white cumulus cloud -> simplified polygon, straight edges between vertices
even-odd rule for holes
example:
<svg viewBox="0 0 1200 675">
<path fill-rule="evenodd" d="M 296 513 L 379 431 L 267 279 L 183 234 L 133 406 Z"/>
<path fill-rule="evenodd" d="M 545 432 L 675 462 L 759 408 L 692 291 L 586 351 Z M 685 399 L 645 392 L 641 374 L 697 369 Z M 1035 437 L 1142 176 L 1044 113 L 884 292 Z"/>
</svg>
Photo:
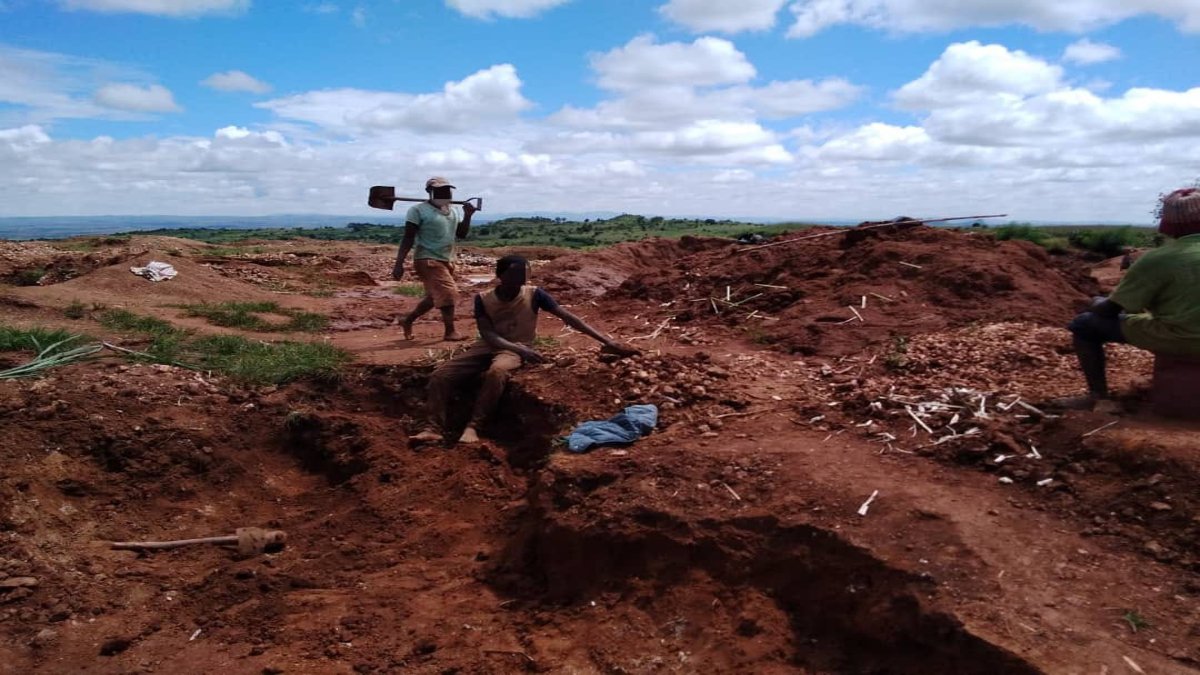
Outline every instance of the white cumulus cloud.
<svg viewBox="0 0 1200 675">
<path fill-rule="evenodd" d="M 622 47 L 591 57 L 591 66 L 598 76 L 600 87 L 618 91 L 653 86 L 707 86 L 747 82 L 755 76 L 756 70 L 743 53 L 738 50 L 732 42 L 720 38 L 702 37 L 689 44 L 677 42 L 658 44 L 653 36 L 643 35 L 635 38 Z"/>
<path fill-rule="evenodd" d="M 265 93 L 271 90 L 269 85 L 240 70 L 232 70 L 224 72 L 215 73 L 202 81 L 201 84 L 217 90 L 233 92 Z"/>
<path fill-rule="evenodd" d="M 984 45 L 976 41 L 950 45 L 920 78 L 901 87 L 895 94 L 895 100 L 900 106 L 910 109 L 930 109 L 957 105 L 981 99 L 991 100 L 997 96 L 1008 95 L 1021 96 L 1049 92 L 1061 85 L 1063 73 L 1061 68 L 1019 51 L 1012 51 L 999 44 Z"/>
<path fill-rule="evenodd" d="M 697 32 L 709 32 L 716 31 L 730 33 L 767 30 L 774 27 L 778 13 L 788 0 L 740 0 L 734 3 L 727 0 L 671 0 L 659 8 L 659 12 L 674 22 Z"/>
<path fill-rule="evenodd" d="M 60 4 L 67 10 L 84 10 L 105 13 L 134 13 L 172 17 L 191 17 L 209 14 L 234 14 L 242 12 L 249 8 L 252 0 L 60 0 Z"/>
<path fill-rule="evenodd" d="M 1073 43 L 1066 48 L 1063 55 L 1063 61 L 1084 65 L 1088 65 L 1115 60 L 1121 58 L 1121 49 L 1108 44 L 1092 42 L 1086 38 Z"/>
<path fill-rule="evenodd" d="M 941 31 L 972 27 L 1022 25 L 1045 31 L 1083 32 L 1115 24 L 1133 17 L 1146 15 L 1159 17 L 1175 22 L 1185 31 L 1200 32 L 1200 4 L 1193 0 L 1074 0 L 1058 2 L 1039 0 L 799 0 L 790 6 L 796 21 L 788 32 L 791 37 L 808 37 L 831 26 L 842 24 L 860 25 L 882 30 L 906 32 Z"/>
<path fill-rule="evenodd" d="M 181 110 L 174 100 L 172 93 L 162 85 L 152 85 L 142 86 L 125 83 L 115 83 L 102 86 L 94 93 L 94 99 L 99 105 L 119 110 L 140 113 L 177 112 Z"/>
<path fill-rule="evenodd" d="M 453 9 L 467 16 L 483 19 L 490 19 L 495 17 L 516 18 L 529 18 L 570 1 L 571 0 L 446 0 L 446 4 Z"/>
<path fill-rule="evenodd" d="M 256 107 L 268 109 L 283 118 L 306 122 L 335 131 L 406 129 L 447 132 L 472 130 L 479 126 L 515 120 L 519 113 L 532 105 L 520 92 L 522 84 L 514 67 L 509 64 L 501 64 L 477 72 L 460 81 L 447 83 L 439 93 L 412 94 L 351 89 L 321 90 L 258 103 Z"/>
</svg>

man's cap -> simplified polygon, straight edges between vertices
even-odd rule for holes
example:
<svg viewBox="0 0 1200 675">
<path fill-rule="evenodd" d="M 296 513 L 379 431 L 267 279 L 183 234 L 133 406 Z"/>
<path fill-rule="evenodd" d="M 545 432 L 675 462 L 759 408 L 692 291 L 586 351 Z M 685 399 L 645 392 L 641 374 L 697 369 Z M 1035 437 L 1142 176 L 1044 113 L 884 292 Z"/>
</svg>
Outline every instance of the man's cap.
<svg viewBox="0 0 1200 675">
<path fill-rule="evenodd" d="M 426 182 L 425 187 L 427 191 L 440 187 L 448 187 L 456 189 L 456 186 L 452 185 L 447 178 L 438 176 L 429 178 Z"/>
<path fill-rule="evenodd" d="M 1200 189 L 1192 188 L 1185 188 L 1173 192 L 1165 197 L 1162 202 L 1161 225 L 1200 225 Z"/>
</svg>

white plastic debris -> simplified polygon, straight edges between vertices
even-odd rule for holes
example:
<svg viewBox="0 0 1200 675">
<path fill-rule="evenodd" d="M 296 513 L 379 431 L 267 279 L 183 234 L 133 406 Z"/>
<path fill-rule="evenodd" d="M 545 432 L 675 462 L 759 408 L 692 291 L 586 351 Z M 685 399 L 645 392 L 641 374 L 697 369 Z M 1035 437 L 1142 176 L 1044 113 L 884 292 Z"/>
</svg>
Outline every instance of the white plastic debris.
<svg viewBox="0 0 1200 675">
<path fill-rule="evenodd" d="M 173 278 L 177 276 L 178 272 L 171 264 L 157 261 L 151 261 L 144 267 L 131 267 L 130 270 L 133 274 L 144 277 L 153 282 L 165 281 Z"/>
</svg>

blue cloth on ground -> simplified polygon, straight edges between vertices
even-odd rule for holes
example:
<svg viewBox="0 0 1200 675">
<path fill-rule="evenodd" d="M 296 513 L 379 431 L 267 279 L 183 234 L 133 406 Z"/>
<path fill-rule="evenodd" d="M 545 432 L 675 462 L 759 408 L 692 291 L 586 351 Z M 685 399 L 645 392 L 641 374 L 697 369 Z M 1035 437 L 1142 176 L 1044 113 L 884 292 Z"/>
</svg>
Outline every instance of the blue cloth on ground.
<svg viewBox="0 0 1200 675">
<path fill-rule="evenodd" d="M 658 408 L 652 404 L 630 406 L 620 413 L 605 421 L 588 421 L 577 426 L 567 438 L 568 449 L 575 453 L 583 453 L 598 445 L 621 444 L 631 443 L 650 433 L 657 425 Z"/>
</svg>

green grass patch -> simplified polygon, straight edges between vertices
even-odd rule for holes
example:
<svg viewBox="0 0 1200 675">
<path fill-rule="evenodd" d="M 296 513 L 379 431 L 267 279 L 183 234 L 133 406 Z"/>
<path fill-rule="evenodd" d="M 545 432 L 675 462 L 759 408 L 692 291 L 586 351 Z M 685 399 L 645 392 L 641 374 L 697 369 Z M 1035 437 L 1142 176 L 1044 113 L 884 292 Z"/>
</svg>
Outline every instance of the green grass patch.
<svg viewBox="0 0 1200 675">
<path fill-rule="evenodd" d="M 424 296 L 425 292 L 424 285 L 417 283 L 406 283 L 394 287 L 393 291 L 395 294 L 409 297 L 415 297 L 419 298 Z"/>
<path fill-rule="evenodd" d="M 222 372 L 236 379 L 261 384 L 280 383 L 304 377 L 335 378 L 350 358 L 346 352 L 324 343 L 289 342 L 269 343 L 254 341 L 238 336 L 210 336 L 194 340 L 187 347 L 200 367 Z"/>
<path fill-rule="evenodd" d="M 19 270 L 11 276 L 11 280 L 18 286 L 36 286 L 47 273 L 46 268 L 36 267 Z"/>
<path fill-rule="evenodd" d="M 238 302 L 206 303 L 182 306 L 188 316 L 204 318 L 214 325 L 258 332 L 315 332 L 325 329 L 328 325 L 328 317 L 320 314 L 280 307 L 276 302 Z M 285 317 L 287 321 L 282 323 L 270 321 L 264 318 L 263 314 Z"/>
<path fill-rule="evenodd" d="M 64 317 L 74 320 L 82 319 L 86 314 L 86 307 L 81 301 L 75 300 L 63 310 Z"/>
<path fill-rule="evenodd" d="M 50 346 L 78 336 L 64 347 L 70 349 L 85 342 L 89 339 L 76 333 L 58 329 L 50 329 L 42 327 L 22 328 L 0 325 L 0 352 L 19 351 L 29 351 L 38 352 Z"/>
<path fill-rule="evenodd" d="M 349 354 L 328 344 L 284 341 L 269 343 L 236 336 L 214 336 L 198 337 L 193 332 L 177 328 L 163 320 L 134 314 L 125 310 L 109 310 L 100 316 L 101 324 L 112 329 L 138 333 L 150 338 L 150 344 L 142 350 L 148 360 L 219 372 L 236 379 L 255 384 L 278 384 L 304 377 L 334 378 L 350 359 Z M 243 303 L 260 308 L 272 303 Z"/>
</svg>

